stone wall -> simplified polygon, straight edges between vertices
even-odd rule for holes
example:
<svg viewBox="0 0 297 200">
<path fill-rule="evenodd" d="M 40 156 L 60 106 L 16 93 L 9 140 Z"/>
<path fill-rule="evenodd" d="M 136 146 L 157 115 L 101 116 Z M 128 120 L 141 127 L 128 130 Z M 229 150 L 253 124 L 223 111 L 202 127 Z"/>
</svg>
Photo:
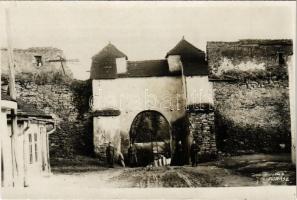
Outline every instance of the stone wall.
<svg viewBox="0 0 297 200">
<path fill-rule="evenodd" d="M 236 42 L 207 42 L 207 59 L 208 61 L 210 78 L 214 78 L 223 79 L 231 77 L 233 78 L 264 79 L 268 77 L 274 79 L 287 79 L 288 77 L 287 63 L 292 59 L 293 49 L 292 40 L 240 40 Z"/>
<path fill-rule="evenodd" d="M 18 97 L 26 102 L 34 105 L 47 113 L 52 114 L 57 124 L 57 130 L 49 136 L 50 144 L 50 155 L 51 159 L 60 158 L 73 158 L 73 156 L 79 154 L 92 155 L 93 150 L 92 139 L 92 120 L 87 111 L 82 112 L 81 108 L 85 105 L 76 103 L 76 99 L 83 99 L 83 92 L 80 97 L 73 88 L 73 83 L 47 84 L 43 85 L 39 85 L 33 82 L 26 82 L 26 85 L 22 84 L 23 81 L 17 80 L 16 88 Z"/>
<path fill-rule="evenodd" d="M 215 116 L 217 140 L 219 149 L 228 152 L 272 152 L 289 151 L 290 145 L 290 117 L 289 106 L 288 83 L 287 81 L 276 81 L 274 82 L 262 81 L 245 83 L 241 82 L 214 82 L 215 102 L 216 115 Z M 280 147 L 284 145 L 286 147 Z"/>
<path fill-rule="evenodd" d="M 196 140 L 199 145 L 200 149 L 199 154 L 200 154 L 199 159 L 199 161 L 207 161 L 211 160 L 216 157 L 217 153 L 216 143 L 216 139 L 214 129 L 214 113 L 212 109 L 208 111 L 192 112 L 188 113 L 189 121 L 190 125 L 189 126 L 190 136 L 191 138 Z"/>
<path fill-rule="evenodd" d="M 241 40 L 237 42 L 208 42 L 207 47 L 210 76 L 213 82 L 215 114 L 215 129 L 218 149 L 224 152 L 239 154 L 242 153 L 265 152 L 269 153 L 274 152 L 289 152 L 291 143 L 290 140 L 291 135 L 290 130 L 290 116 L 288 74 L 288 67 L 293 67 L 291 63 L 293 51 L 291 40 Z"/>
</svg>

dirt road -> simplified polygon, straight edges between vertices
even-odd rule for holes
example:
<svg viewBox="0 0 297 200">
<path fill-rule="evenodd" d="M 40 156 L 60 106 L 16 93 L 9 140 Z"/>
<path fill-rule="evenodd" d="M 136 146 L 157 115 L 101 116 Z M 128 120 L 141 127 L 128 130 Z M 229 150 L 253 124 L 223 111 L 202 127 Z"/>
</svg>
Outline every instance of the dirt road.
<svg viewBox="0 0 297 200">
<path fill-rule="evenodd" d="M 147 188 L 170 187 L 210 187 L 243 186 L 254 186 L 258 185 L 256 181 L 251 178 L 241 176 L 234 174 L 229 170 L 216 167 L 202 166 L 196 167 L 185 166 L 181 167 L 168 167 L 146 168 L 124 169 L 119 175 L 113 176 L 110 180 L 119 184 L 120 187 L 136 187 Z"/>
</svg>

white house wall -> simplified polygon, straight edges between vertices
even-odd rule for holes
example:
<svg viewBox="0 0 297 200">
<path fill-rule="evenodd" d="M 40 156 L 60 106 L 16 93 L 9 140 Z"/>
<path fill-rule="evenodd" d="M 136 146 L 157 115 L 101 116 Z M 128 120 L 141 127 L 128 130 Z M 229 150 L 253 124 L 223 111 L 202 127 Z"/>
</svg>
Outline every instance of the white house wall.
<svg viewBox="0 0 297 200">
<path fill-rule="evenodd" d="M 2 176 L 4 176 L 4 179 L 2 185 L 5 187 L 9 187 L 13 186 L 13 175 L 12 168 L 13 170 L 12 164 L 12 160 L 11 143 L 10 134 L 8 128 L 7 123 L 0 123 L 1 148 L 2 152 L 1 154 L 3 162 L 3 172 Z M 7 112 L 5 109 L 1 109 L 1 122 L 7 122 Z"/>
</svg>

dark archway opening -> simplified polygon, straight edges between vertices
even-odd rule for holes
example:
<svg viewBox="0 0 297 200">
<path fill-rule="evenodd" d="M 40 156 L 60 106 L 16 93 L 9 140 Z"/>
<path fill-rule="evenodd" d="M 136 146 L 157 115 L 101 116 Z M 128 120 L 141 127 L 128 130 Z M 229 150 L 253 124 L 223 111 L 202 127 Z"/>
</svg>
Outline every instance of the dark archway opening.
<svg viewBox="0 0 297 200">
<path fill-rule="evenodd" d="M 132 123 L 130 131 L 130 142 L 136 145 L 137 151 L 138 165 L 142 166 L 146 166 L 150 164 L 157 158 L 161 157 L 162 155 L 167 158 L 171 158 L 171 128 L 169 123 L 165 117 L 160 113 L 156 111 L 143 111 L 136 116 Z"/>
</svg>

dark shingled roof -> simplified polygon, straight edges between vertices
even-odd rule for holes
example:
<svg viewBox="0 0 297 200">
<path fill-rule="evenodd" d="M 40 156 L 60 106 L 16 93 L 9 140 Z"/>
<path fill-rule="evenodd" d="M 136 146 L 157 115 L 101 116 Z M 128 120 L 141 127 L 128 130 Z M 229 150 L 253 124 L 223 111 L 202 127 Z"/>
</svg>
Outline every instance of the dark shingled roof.
<svg viewBox="0 0 297 200">
<path fill-rule="evenodd" d="M 163 59 L 161 60 L 155 60 L 135 61 L 128 61 L 127 64 L 127 72 L 123 74 L 118 74 L 118 77 L 143 77 L 162 76 L 166 76 L 175 75 L 176 73 L 175 74 L 170 72 L 167 60 Z"/>
<path fill-rule="evenodd" d="M 27 117 L 36 117 L 48 119 L 52 119 L 52 116 L 51 116 L 47 114 L 41 110 L 37 109 L 37 107 L 31 104 L 29 104 L 22 100 L 18 99 L 17 98 L 18 109 L 17 114 L 18 116 Z"/>
<path fill-rule="evenodd" d="M 93 57 L 91 69 L 90 79 L 109 79 L 131 77 L 143 77 L 166 76 L 172 76 L 181 75 L 181 71 L 174 72 L 170 72 L 168 63 L 166 59 L 155 60 L 133 61 L 127 61 L 127 73 L 117 74 L 116 63 L 116 58 L 120 58 L 125 57 L 127 60 L 127 56 L 116 48 L 113 44 L 109 44 Z M 170 55 L 180 55 L 182 63 L 184 67 L 184 73 L 186 76 L 203 75 L 208 75 L 208 66 L 205 60 L 205 53 L 188 42 L 186 40 L 182 39 L 172 50 L 168 52 L 166 58 Z"/>
<path fill-rule="evenodd" d="M 127 60 L 128 58 L 124 53 L 119 50 L 113 45 L 110 43 L 105 47 L 98 53 L 92 57 L 92 63 L 91 68 L 90 79 L 105 79 L 116 78 L 116 72 L 117 74 L 116 67 L 116 63 L 115 59 L 125 57 Z"/>
<path fill-rule="evenodd" d="M 200 57 L 202 53 L 204 55 L 205 53 L 201 50 L 197 48 L 190 43 L 184 39 L 182 39 L 176 46 L 167 53 L 166 58 L 170 55 L 180 55 L 182 57 Z"/>
<path fill-rule="evenodd" d="M 129 58 L 122 52 L 116 48 L 113 44 L 109 43 L 109 44 L 102 49 L 102 50 L 92 57 L 92 60 L 96 60 L 100 59 L 99 60 L 103 58 L 108 57 L 118 58 L 125 57 L 127 59 Z"/>
<path fill-rule="evenodd" d="M 188 76 L 199 75 L 208 75 L 208 65 L 205 59 L 205 55 L 204 51 L 200 50 L 190 43 L 183 38 L 176 46 L 167 53 L 166 57 L 170 56 L 171 55 L 179 55 L 181 56 L 181 60 L 184 68 L 184 75 Z"/>
<path fill-rule="evenodd" d="M 192 60 L 186 60 L 182 59 L 182 61 L 184 69 L 184 75 L 187 76 L 204 75 L 208 75 L 208 66 L 207 62 L 203 60 L 199 61 Z"/>
</svg>

